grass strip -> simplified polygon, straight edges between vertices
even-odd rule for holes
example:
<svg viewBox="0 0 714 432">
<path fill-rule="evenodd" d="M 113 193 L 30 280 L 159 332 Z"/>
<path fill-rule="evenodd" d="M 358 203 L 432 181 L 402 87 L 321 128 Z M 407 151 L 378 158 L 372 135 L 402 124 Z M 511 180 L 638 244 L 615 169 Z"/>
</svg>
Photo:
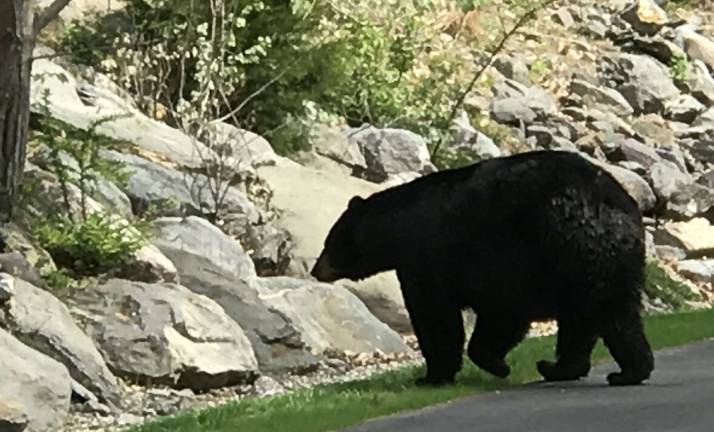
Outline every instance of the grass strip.
<svg viewBox="0 0 714 432">
<path fill-rule="evenodd" d="M 312 388 L 272 397 L 248 399 L 200 411 L 192 411 L 153 421 L 130 430 L 130 432 L 255 432 L 281 431 L 302 432 L 320 432 L 331 431 L 353 425 L 372 418 L 420 408 L 491 390 L 502 389 L 514 384 L 520 384 L 539 379 L 535 366 L 536 360 L 553 358 L 554 336 L 527 339 L 509 354 L 508 361 L 513 373 L 506 379 L 499 379 L 485 373 L 476 367 L 467 359 L 455 385 L 442 388 L 418 388 L 412 382 L 423 373 L 423 366 L 413 366 L 374 375 L 365 379 L 346 383 L 320 385 Z M 709 310 L 668 315 L 649 316 L 645 320 L 646 332 L 654 349 L 662 349 L 714 337 L 714 311 Z M 600 340 L 593 353 L 593 361 L 598 363 L 612 359 Z"/>
</svg>

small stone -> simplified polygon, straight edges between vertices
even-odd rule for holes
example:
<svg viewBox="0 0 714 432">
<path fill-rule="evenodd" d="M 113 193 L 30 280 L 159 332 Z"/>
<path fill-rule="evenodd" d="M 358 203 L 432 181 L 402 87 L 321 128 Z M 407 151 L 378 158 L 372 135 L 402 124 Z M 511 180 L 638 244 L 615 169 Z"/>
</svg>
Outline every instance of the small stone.
<svg viewBox="0 0 714 432">
<path fill-rule="evenodd" d="M 24 409 L 22 406 L 11 401 L 7 400 L 0 396 L 0 431 L 5 432 L 23 432 L 28 425 L 29 421 Z"/>
<path fill-rule="evenodd" d="M 262 396 L 269 396 L 279 394 L 285 390 L 283 386 L 277 381 L 275 379 L 268 376 L 260 376 L 254 383 L 255 392 Z"/>
<path fill-rule="evenodd" d="M 122 413 L 117 419 L 117 424 L 120 426 L 127 426 L 138 425 L 144 421 L 143 417 L 128 413 Z"/>
<path fill-rule="evenodd" d="M 627 8 L 620 14 L 621 18 L 630 24 L 638 32 L 647 35 L 655 35 L 663 26 L 669 22 L 669 19 L 666 12 L 658 6 L 656 2 L 652 0 L 636 0 L 632 5 Z"/>
<path fill-rule="evenodd" d="M 567 8 L 561 7 L 552 15 L 553 20 L 567 29 L 571 27 L 575 24 L 575 20 L 570 12 Z"/>
<path fill-rule="evenodd" d="M 655 248 L 657 257 L 664 261 L 678 261 L 686 259 L 686 252 L 681 248 L 672 246 L 664 245 L 656 245 Z"/>
<path fill-rule="evenodd" d="M 7 273 L 0 273 L 0 304 L 6 303 L 8 301 L 13 297 L 15 292 L 14 281 L 14 277 Z"/>
<path fill-rule="evenodd" d="M 665 118 L 675 121 L 686 123 L 693 123 L 697 116 L 707 108 L 704 105 L 691 95 L 681 95 L 666 105 L 664 114 Z"/>
<path fill-rule="evenodd" d="M 684 276 L 696 282 L 709 283 L 714 283 L 714 259 L 709 259 L 705 260 L 686 260 L 680 261 L 677 265 L 677 271 Z"/>
</svg>

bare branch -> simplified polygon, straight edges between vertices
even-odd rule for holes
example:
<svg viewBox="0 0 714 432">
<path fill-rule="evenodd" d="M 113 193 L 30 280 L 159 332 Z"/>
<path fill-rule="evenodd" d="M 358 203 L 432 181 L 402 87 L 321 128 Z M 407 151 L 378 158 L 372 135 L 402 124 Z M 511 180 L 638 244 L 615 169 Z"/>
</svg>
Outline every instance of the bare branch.
<svg viewBox="0 0 714 432">
<path fill-rule="evenodd" d="M 518 21 L 514 25 L 501 39 L 497 45 L 491 51 L 488 59 L 474 75 L 468 85 L 460 94 L 453 106 L 448 119 L 449 124 L 453 122 L 466 97 L 471 91 L 476 83 L 491 64 L 496 56 L 501 52 L 508 41 L 519 29 L 535 16 L 537 12 L 545 8 L 555 2 L 555 0 L 546 0 L 531 9 L 522 15 Z M 437 155 L 443 140 L 439 140 L 432 151 L 431 158 Z"/>
<path fill-rule="evenodd" d="M 35 16 L 34 25 L 34 29 L 36 35 L 47 26 L 50 22 L 56 18 L 59 14 L 72 0 L 54 0 L 53 3 L 48 6 L 40 12 Z"/>
</svg>

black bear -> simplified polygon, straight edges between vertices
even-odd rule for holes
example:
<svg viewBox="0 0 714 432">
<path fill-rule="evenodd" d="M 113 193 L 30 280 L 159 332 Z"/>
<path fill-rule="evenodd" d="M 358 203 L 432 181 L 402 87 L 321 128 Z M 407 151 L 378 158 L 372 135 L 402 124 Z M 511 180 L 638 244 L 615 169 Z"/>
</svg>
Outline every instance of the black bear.
<svg viewBox="0 0 714 432">
<path fill-rule="evenodd" d="M 589 374 L 591 351 L 600 336 L 622 371 L 606 376 L 610 385 L 633 385 L 649 378 L 654 366 L 652 351 L 644 333 L 641 317 L 641 294 L 645 277 L 645 249 L 642 216 L 636 202 L 609 173 L 572 151 L 535 151 L 483 161 L 463 168 L 440 171 L 379 192 L 366 199 L 355 196 L 329 232 L 323 250 L 310 273 L 319 281 L 330 282 L 343 278 L 359 280 L 383 271 L 396 270 L 408 312 L 428 371 L 416 383 L 434 385 L 452 383 L 463 362 L 464 332 L 461 310 L 468 306 L 477 313 L 477 322 L 467 348 L 468 356 L 477 366 L 498 377 L 507 377 L 511 370 L 504 360 L 509 351 L 522 341 L 533 320 L 556 319 L 559 327 L 555 362 L 542 360 L 537 363 L 539 373 L 548 381 L 576 380 Z"/>
</svg>

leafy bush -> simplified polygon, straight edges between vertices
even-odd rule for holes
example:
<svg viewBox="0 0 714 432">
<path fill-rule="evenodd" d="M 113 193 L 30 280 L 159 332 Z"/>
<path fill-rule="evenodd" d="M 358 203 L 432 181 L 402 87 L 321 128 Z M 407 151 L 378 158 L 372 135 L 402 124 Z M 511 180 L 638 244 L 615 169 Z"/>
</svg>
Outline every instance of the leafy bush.
<svg viewBox="0 0 714 432">
<path fill-rule="evenodd" d="M 67 269 L 74 276 L 96 275 L 112 271 L 126 263 L 134 252 L 145 245 L 148 231 L 148 227 L 141 225 L 134 224 L 130 226 L 119 223 L 107 215 L 100 213 L 92 213 L 79 222 L 74 222 L 66 218 L 60 217 L 39 225 L 34 233 L 41 246 L 48 251 L 59 268 Z"/>
<path fill-rule="evenodd" d="M 100 212 L 92 211 L 88 203 L 95 191 L 97 180 L 101 177 L 119 183 L 125 182 L 127 178 L 123 165 L 102 159 L 99 154 L 102 149 L 115 145 L 115 141 L 96 133 L 96 127 L 114 117 L 102 119 L 90 125 L 86 130 L 74 127 L 58 120 L 42 116 L 36 119 L 34 140 L 44 151 L 43 167 L 55 176 L 61 196 L 57 208 L 45 209 L 39 213 L 41 218 L 34 221 L 33 232 L 39 244 L 48 251 L 59 268 L 59 272 L 47 276 L 50 283 L 61 284 L 69 276 L 80 276 L 96 275 L 110 271 L 120 266 L 130 259 L 134 251 L 145 245 L 149 228 L 145 221 L 125 221 Z M 51 196 L 47 201 L 55 205 Z"/>
<path fill-rule="evenodd" d="M 212 119 L 221 118 L 270 138 L 278 152 L 287 153 L 305 147 L 305 130 L 299 123 L 288 119 L 305 117 L 305 101 L 314 102 L 327 111 L 344 116 L 352 125 L 367 121 L 378 126 L 405 127 L 428 136 L 436 129 L 444 129 L 452 101 L 472 66 L 473 58 L 469 44 L 476 40 L 448 35 L 443 30 L 442 15 L 462 13 L 452 0 L 388 2 L 381 0 L 363 0 L 347 4 L 323 1 L 288 0 L 216 1 L 196 2 L 188 0 L 148 2 L 144 0 L 128 0 L 124 10 L 102 18 L 96 23 L 84 23 L 70 27 L 63 42 L 64 48 L 74 54 L 74 61 L 95 65 L 133 93 L 140 107 L 153 115 L 159 105 L 170 108 L 169 121 L 178 122 L 192 109 L 205 110 L 209 104 Z M 224 4 L 223 9 L 216 11 L 217 4 Z"/>
<path fill-rule="evenodd" d="M 648 261 L 646 268 L 646 273 L 645 294 L 652 299 L 659 299 L 666 305 L 677 311 L 682 310 L 687 308 L 687 301 L 696 301 L 701 300 L 693 293 L 691 289 L 684 284 L 670 277 L 663 268 L 653 261 Z"/>
</svg>

